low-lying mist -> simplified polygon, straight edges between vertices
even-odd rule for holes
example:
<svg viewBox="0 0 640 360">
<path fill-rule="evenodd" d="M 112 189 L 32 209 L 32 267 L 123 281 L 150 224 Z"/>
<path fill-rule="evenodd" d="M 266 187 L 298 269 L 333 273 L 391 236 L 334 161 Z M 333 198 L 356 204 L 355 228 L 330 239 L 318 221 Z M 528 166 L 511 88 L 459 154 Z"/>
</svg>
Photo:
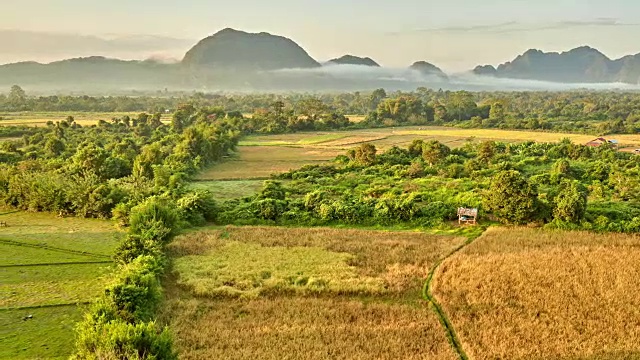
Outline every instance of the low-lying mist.
<svg viewBox="0 0 640 360">
<path fill-rule="evenodd" d="M 329 65 L 318 68 L 308 69 L 288 69 L 275 71 L 271 73 L 290 79 L 294 78 L 305 79 L 321 78 L 334 79 L 338 82 L 347 80 L 351 83 L 356 82 L 362 84 L 367 89 L 383 87 L 388 90 L 411 90 L 421 87 L 449 90 L 490 91 L 560 91 L 581 89 L 604 90 L 623 90 L 627 91 L 640 90 L 640 85 L 634 85 L 623 83 L 560 83 L 523 79 L 502 78 L 476 75 L 470 72 L 457 73 L 448 75 L 448 80 L 434 74 L 424 74 L 418 71 L 410 69 L 374 67 L 353 65 Z"/>
</svg>

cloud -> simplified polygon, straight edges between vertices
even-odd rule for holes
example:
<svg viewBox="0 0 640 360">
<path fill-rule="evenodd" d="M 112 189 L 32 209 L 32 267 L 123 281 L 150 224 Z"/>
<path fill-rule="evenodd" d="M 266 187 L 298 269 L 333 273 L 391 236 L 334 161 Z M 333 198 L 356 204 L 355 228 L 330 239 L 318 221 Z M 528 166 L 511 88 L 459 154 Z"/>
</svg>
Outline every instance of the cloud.
<svg viewBox="0 0 640 360">
<path fill-rule="evenodd" d="M 535 23 L 525 23 L 513 21 L 494 24 L 482 24 L 466 26 L 454 26 L 423 29 L 416 29 L 414 30 L 389 33 L 389 35 L 401 35 L 411 33 L 421 33 L 425 32 L 432 33 L 459 33 L 478 32 L 492 34 L 526 32 L 550 30 L 565 30 L 569 28 L 590 27 L 627 27 L 640 26 L 640 23 L 625 23 L 616 18 L 603 18 L 605 17 L 588 20 L 569 20 L 553 22 Z"/>
</svg>

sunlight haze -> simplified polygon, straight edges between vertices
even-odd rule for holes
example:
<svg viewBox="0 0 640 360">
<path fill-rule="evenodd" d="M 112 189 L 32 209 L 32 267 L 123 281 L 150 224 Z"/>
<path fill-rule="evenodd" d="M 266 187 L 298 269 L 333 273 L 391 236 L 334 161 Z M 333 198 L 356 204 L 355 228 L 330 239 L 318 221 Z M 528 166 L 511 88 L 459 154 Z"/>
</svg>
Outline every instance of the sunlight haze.
<svg viewBox="0 0 640 360">
<path fill-rule="evenodd" d="M 640 29 L 640 4 L 630 0 L 594 1 L 561 0 L 555 1 L 542 0 L 535 2 L 517 0 L 482 2 L 468 0 L 434 1 L 403 0 L 392 2 L 374 1 L 305 1 L 283 0 L 267 2 L 255 0 L 223 1 L 186 0 L 179 1 L 134 1 L 25 0 L 6 4 L 0 14 L 1 29 L 89 36 L 112 40 L 108 46 L 83 48 L 79 45 L 69 45 L 54 52 L 30 48 L 27 39 L 6 48 L 8 35 L 0 36 L 5 49 L 0 55 L 0 63 L 31 60 L 47 62 L 67 57 L 97 55 L 141 60 L 152 56 L 179 60 L 196 41 L 227 27 L 252 32 L 267 32 L 292 38 L 320 62 L 346 54 L 369 56 L 386 67 L 405 67 L 417 60 L 426 60 L 450 71 L 466 71 L 479 64 L 497 64 L 511 60 L 531 47 L 547 51 L 562 51 L 584 45 L 594 46 L 612 59 L 640 52 L 635 36 Z M 130 48 L 122 44 L 122 38 L 139 39 L 141 35 L 153 35 L 154 44 Z"/>
</svg>

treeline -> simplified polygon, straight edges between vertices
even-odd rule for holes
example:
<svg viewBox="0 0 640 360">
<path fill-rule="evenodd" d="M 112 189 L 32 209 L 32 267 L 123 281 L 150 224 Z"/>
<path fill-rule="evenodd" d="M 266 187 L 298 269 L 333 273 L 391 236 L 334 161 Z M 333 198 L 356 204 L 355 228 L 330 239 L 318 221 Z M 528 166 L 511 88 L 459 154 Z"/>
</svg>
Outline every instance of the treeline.
<svg viewBox="0 0 640 360">
<path fill-rule="evenodd" d="M 101 297 L 94 303 L 82 322 L 77 327 L 78 334 L 75 352 L 71 359 L 177 359 L 177 354 L 173 349 L 173 340 L 170 331 L 157 325 L 155 317 L 162 298 L 162 290 L 160 279 L 166 268 L 168 262 L 165 252 L 165 246 L 175 233 L 178 225 L 179 215 L 177 211 L 159 198 L 151 198 L 132 209 L 129 222 L 128 235 L 115 252 L 116 269 Z"/>
<path fill-rule="evenodd" d="M 14 86 L 8 95 L 0 95 L 0 111 L 44 111 L 143 112 L 152 113 L 174 111 L 182 104 L 188 103 L 197 108 L 214 107 L 226 112 L 259 115 L 279 107 L 283 113 L 291 112 L 298 115 L 297 121 L 305 120 L 307 115 L 332 114 L 338 118 L 347 115 L 366 115 L 367 119 L 361 126 L 441 125 L 477 128 L 525 129 L 599 134 L 618 133 L 636 133 L 640 131 L 640 93 L 634 92 L 575 91 L 555 92 L 491 92 L 439 91 L 422 88 L 412 92 L 400 92 L 388 93 L 382 89 L 367 93 L 305 94 L 211 94 L 197 93 L 168 96 L 97 97 L 83 96 L 52 96 L 30 97 L 18 86 Z"/>
<path fill-rule="evenodd" d="M 479 207 L 481 217 L 514 224 L 537 223 L 551 227 L 623 232 L 636 232 L 640 230 L 640 157 L 618 152 L 609 147 L 592 148 L 565 141 L 555 144 L 528 143 L 508 144 L 489 142 L 469 144 L 459 149 L 451 149 L 439 142 L 416 140 L 407 148 L 392 147 L 381 155 L 372 144 L 365 144 L 337 158 L 335 165 L 309 166 L 278 176 L 278 181 L 268 181 L 260 192 L 254 196 L 226 202 L 220 207 L 219 222 L 236 224 L 335 225 L 424 227 L 438 226 L 457 219 L 457 207 Z"/>
<path fill-rule="evenodd" d="M 151 196 L 168 195 L 177 200 L 193 196 L 183 188 L 190 176 L 209 164 L 220 160 L 234 149 L 241 135 L 240 131 L 231 119 L 210 117 L 210 111 L 204 109 L 193 113 L 184 119 L 179 128 L 174 128 L 159 121 L 159 116 L 143 114 L 126 122 L 102 123 L 96 126 L 81 127 L 70 118 L 24 136 L 21 141 L 4 141 L 1 146 L 0 157 L 4 160 L 0 166 L 0 200 L 4 205 L 28 211 L 44 211 L 83 217 L 112 218 L 126 222 L 130 209 Z"/>
</svg>

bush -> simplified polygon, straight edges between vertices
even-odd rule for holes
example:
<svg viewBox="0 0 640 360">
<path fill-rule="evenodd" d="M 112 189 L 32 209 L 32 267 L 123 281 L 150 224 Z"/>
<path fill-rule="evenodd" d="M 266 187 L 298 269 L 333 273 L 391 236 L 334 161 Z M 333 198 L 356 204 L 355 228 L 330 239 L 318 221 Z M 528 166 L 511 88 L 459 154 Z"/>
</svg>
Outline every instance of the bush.
<svg viewBox="0 0 640 360">
<path fill-rule="evenodd" d="M 100 322 L 95 324 L 88 322 L 81 323 L 78 329 L 77 351 L 70 359 L 77 360 L 127 359 L 132 360 L 173 360 L 178 358 L 176 353 L 172 349 L 172 337 L 167 328 L 159 330 L 155 322 L 147 322 L 132 324 L 119 320 L 106 322 Z"/>
<path fill-rule="evenodd" d="M 128 233 L 150 239 L 156 239 L 162 243 L 166 242 L 175 232 L 179 218 L 177 211 L 173 208 L 157 197 L 152 197 L 143 203 L 131 209 L 130 222 L 130 229 Z"/>
<path fill-rule="evenodd" d="M 189 192 L 177 201 L 178 208 L 181 210 L 182 217 L 192 225 L 197 226 L 202 225 L 208 221 L 215 221 L 217 214 L 217 205 L 213 197 L 209 191 L 196 191 L 194 192 Z"/>
</svg>

